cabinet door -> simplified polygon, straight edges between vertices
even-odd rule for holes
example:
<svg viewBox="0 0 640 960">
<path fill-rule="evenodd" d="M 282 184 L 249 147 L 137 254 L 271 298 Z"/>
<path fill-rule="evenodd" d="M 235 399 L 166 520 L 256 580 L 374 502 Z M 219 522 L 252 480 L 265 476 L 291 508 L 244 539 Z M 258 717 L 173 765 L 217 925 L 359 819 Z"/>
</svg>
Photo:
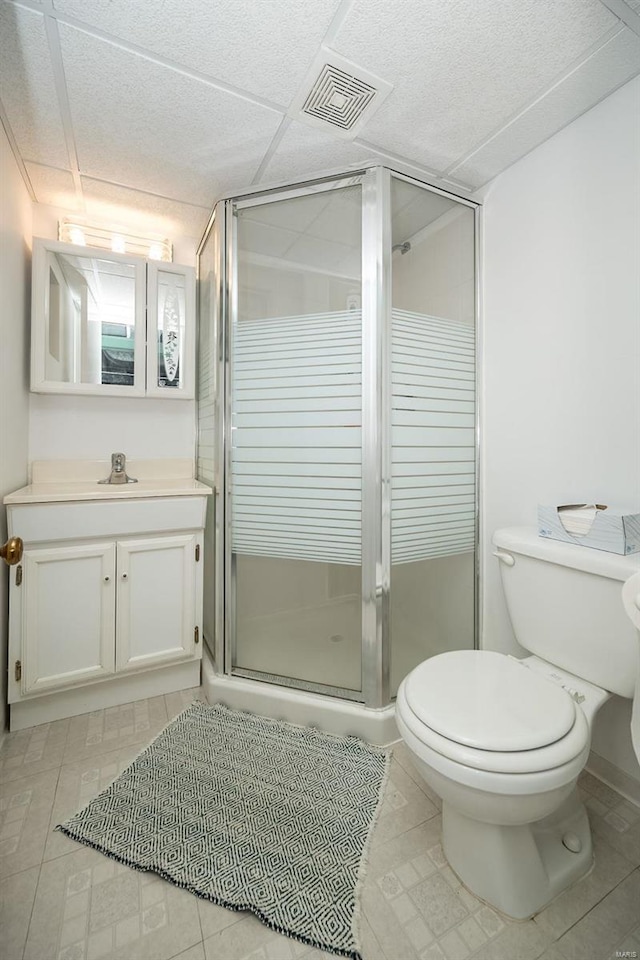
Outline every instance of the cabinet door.
<svg viewBox="0 0 640 960">
<path fill-rule="evenodd" d="M 147 266 L 147 395 L 175 399 L 192 399 L 195 394 L 195 271 L 191 267 L 165 263 L 149 262 Z"/>
<path fill-rule="evenodd" d="M 117 543 L 117 618 L 116 671 L 129 671 L 189 658 L 195 654 L 196 600 L 195 555 L 196 537 L 191 535 L 125 541 Z"/>
<path fill-rule="evenodd" d="M 115 604 L 115 544 L 96 543 L 88 545 L 26 550 L 23 557 L 23 579 L 20 585 L 12 584 L 12 603 L 18 601 L 17 591 L 22 591 L 22 694 L 44 693 L 108 676 L 114 672 Z"/>
<path fill-rule="evenodd" d="M 35 238 L 33 251 L 32 290 L 31 391 L 38 392 L 110 396 L 143 396 L 145 392 L 145 332 L 146 264 L 143 258 L 118 254 L 65 243 Z"/>
</svg>

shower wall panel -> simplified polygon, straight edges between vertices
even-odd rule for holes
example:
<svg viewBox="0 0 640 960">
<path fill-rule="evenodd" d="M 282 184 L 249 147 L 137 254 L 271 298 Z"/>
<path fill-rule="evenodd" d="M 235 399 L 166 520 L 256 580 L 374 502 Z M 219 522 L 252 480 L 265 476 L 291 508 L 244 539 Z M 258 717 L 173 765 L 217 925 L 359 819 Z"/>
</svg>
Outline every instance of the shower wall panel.
<svg viewBox="0 0 640 960">
<path fill-rule="evenodd" d="M 391 187 L 392 235 L 396 248 L 392 260 L 391 363 L 392 448 L 390 628 L 392 696 L 405 675 L 423 659 L 451 650 L 475 646 L 475 551 L 477 527 L 475 369 L 475 220 L 472 208 L 392 176 Z"/>
</svg>

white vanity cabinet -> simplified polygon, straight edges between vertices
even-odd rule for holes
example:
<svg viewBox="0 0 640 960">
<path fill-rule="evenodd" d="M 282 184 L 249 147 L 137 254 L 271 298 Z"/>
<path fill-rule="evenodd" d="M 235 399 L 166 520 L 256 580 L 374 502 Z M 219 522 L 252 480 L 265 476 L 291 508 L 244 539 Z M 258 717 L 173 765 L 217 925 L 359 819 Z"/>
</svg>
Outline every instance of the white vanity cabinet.
<svg viewBox="0 0 640 960">
<path fill-rule="evenodd" d="M 137 496 L 123 491 L 84 501 L 8 503 L 7 508 L 9 535 L 24 540 L 22 560 L 10 568 L 10 594 L 8 699 L 10 704 L 12 730 L 87 711 L 198 685 L 202 642 L 202 543 L 207 487 L 192 480 L 193 495 L 146 497 L 141 484 Z"/>
</svg>

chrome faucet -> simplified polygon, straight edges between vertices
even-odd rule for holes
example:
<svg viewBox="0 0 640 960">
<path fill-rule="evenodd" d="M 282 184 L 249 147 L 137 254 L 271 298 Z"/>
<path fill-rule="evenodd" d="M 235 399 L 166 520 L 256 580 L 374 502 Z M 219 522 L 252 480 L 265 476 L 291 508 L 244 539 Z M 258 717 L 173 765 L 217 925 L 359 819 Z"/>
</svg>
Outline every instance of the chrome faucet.
<svg viewBox="0 0 640 960">
<path fill-rule="evenodd" d="M 130 477 L 126 474 L 126 457 L 124 453 L 112 453 L 111 458 L 111 472 L 109 477 L 103 480 L 98 481 L 99 484 L 121 484 L 138 482 L 138 480 Z"/>
</svg>

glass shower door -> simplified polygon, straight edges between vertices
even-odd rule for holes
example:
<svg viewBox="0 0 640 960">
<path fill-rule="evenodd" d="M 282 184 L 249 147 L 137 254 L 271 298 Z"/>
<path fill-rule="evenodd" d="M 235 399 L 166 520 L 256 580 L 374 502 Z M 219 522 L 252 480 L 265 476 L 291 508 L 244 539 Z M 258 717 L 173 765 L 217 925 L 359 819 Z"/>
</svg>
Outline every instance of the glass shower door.
<svg viewBox="0 0 640 960">
<path fill-rule="evenodd" d="M 228 485 L 227 563 L 228 633 L 233 673 L 361 699 L 362 312 L 361 307 L 362 187 L 357 177 L 286 195 L 237 201 L 234 212 L 232 303 L 228 353 L 229 360 L 227 469 Z"/>
</svg>

